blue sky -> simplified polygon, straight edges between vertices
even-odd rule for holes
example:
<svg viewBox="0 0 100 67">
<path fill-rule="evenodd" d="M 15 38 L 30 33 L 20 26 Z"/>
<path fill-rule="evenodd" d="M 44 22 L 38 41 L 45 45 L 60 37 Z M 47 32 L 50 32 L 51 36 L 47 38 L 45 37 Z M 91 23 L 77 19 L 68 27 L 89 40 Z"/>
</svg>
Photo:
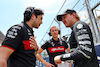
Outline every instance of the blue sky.
<svg viewBox="0 0 100 67">
<path fill-rule="evenodd" d="M 0 0 L 0 30 L 5 36 L 7 31 L 12 25 L 14 25 L 20 23 L 22 20 L 23 22 L 23 14 L 25 10 L 26 7 L 31 6 L 42 9 L 44 12 L 43 20 L 43 24 L 37 29 L 34 29 L 33 27 L 34 32 L 35 30 L 34 35 L 35 33 L 37 43 L 39 44 L 40 41 L 44 35 L 47 31 L 54 18 L 55 18 L 60 8 L 65 1 L 65 0 Z M 61 13 L 65 10 L 69 8 L 70 9 L 73 7 L 78 0 L 66 0 L 65 6 L 64 4 L 64 6 L 61 10 L 60 13 Z M 80 12 L 81 17 L 84 19 L 84 15 L 86 15 L 86 13 L 87 12 L 84 11 Z M 68 28 L 67 28 L 63 29 L 62 31 L 64 30 L 65 32 L 65 29 L 67 29 L 66 31 L 68 34 L 72 31 Z M 55 22 L 54 21 L 52 25 L 58 26 L 59 25 Z M 61 22 L 61 27 L 63 28 L 64 26 Z M 62 33 L 62 35 L 64 35 L 67 33 Z M 78 8 L 76 8 L 76 11 L 78 11 Z M 83 2 L 83 0 L 82 0 L 82 4 Z"/>
</svg>

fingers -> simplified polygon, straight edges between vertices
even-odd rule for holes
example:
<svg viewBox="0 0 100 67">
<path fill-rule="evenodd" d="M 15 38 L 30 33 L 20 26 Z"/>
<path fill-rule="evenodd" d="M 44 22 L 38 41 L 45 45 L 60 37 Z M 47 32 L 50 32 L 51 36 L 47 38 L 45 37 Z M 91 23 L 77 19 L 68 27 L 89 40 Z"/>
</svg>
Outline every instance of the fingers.
<svg viewBox="0 0 100 67">
<path fill-rule="evenodd" d="M 51 67 L 55 67 L 52 63 Z"/>
<path fill-rule="evenodd" d="M 35 46 L 36 44 L 37 46 L 36 42 L 32 41 L 30 41 L 31 44 Z"/>
<path fill-rule="evenodd" d="M 55 67 L 53 64 L 49 66 L 47 67 Z"/>
<path fill-rule="evenodd" d="M 38 49 L 38 46 L 34 37 L 32 36 L 31 35 L 29 39 L 30 41 L 31 46 L 30 44 L 30 46 L 36 50 Z"/>
<path fill-rule="evenodd" d="M 58 55 L 60 56 L 56 56 L 54 59 L 55 64 L 60 64 L 61 62 L 60 57 L 62 56 Z"/>
<path fill-rule="evenodd" d="M 30 47 L 35 48 L 37 46 L 35 46 L 31 44 L 30 43 Z"/>
<path fill-rule="evenodd" d="M 29 39 L 31 44 L 36 45 L 37 45 L 36 41 L 33 36 L 29 36 L 31 37 Z"/>
<path fill-rule="evenodd" d="M 45 67 L 56 67 L 52 64 L 47 62 L 43 65 L 45 65 Z"/>
<path fill-rule="evenodd" d="M 29 40 L 33 42 L 36 42 L 34 37 L 32 36 L 30 36 Z"/>
</svg>

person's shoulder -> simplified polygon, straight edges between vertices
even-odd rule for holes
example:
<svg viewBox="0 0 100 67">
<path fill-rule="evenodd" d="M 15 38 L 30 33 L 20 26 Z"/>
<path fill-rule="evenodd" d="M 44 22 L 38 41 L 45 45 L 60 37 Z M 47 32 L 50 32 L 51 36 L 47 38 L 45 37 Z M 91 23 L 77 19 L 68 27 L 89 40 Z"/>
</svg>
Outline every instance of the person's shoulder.
<svg viewBox="0 0 100 67">
<path fill-rule="evenodd" d="M 17 38 L 15 37 L 20 35 L 23 34 L 22 28 L 22 24 L 20 23 L 21 24 L 17 24 L 10 27 L 7 32 L 6 36 L 10 38 Z"/>
<path fill-rule="evenodd" d="M 12 32 L 13 33 L 17 32 L 15 33 L 22 32 L 23 28 L 23 23 L 18 23 L 20 24 L 16 24 L 10 27 L 7 32 L 10 33 Z"/>
<path fill-rule="evenodd" d="M 80 25 L 79 24 L 88 26 L 89 25 L 85 22 L 82 21 L 78 21 L 77 20 L 76 25 Z"/>
<path fill-rule="evenodd" d="M 41 47 L 46 46 L 48 46 L 50 43 L 49 39 L 48 41 L 47 39 L 41 46 Z"/>
<path fill-rule="evenodd" d="M 81 29 L 85 27 L 89 27 L 88 24 L 82 21 L 78 21 L 74 24 L 74 28 Z"/>
<path fill-rule="evenodd" d="M 15 28 L 19 27 L 23 27 L 25 25 L 23 23 L 19 23 L 14 25 L 11 27 L 15 27 Z"/>
<path fill-rule="evenodd" d="M 53 42 L 52 38 L 48 40 L 46 40 L 44 44 L 51 44 Z"/>
<path fill-rule="evenodd" d="M 18 30 L 23 29 L 21 28 L 25 25 L 22 23 L 18 23 L 20 24 L 16 24 L 9 28 L 18 29 Z"/>
</svg>

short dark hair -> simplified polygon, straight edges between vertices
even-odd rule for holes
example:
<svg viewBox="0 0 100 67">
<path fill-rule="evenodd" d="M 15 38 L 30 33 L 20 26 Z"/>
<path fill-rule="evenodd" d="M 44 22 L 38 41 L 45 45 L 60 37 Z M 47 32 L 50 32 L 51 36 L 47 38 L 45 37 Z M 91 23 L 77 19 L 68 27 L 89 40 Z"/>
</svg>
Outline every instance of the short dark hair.
<svg viewBox="0 0 100 67">
<path fill-rule="evenodd" d="M 38 15 L 43 15 L 44 14 L 42 10 L 41 9 L 37 9 L 34 7 L 27 7 L 24 13 L 24 22 L 29 21 L 33 13 L 36 17 L 36 19 Z"/>
</svg>

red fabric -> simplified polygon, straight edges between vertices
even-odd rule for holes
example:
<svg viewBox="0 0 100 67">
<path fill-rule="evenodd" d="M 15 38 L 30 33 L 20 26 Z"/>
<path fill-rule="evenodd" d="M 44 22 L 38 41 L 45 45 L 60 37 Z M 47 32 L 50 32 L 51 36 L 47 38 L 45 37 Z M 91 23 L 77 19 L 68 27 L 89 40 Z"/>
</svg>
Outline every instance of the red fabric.
<svg viewBox="0 0 100 67">
<path fill-rule="evenodd" d="M 64 46 L 61 46 L 57 47 L 52 47 L 48 48 L 49 52 L 52 53 L 57 52 L 61 52 L 65 51 L 65 50 Z"/>
<path fill-rule="evenodd" d="M 27 40 L 23 41 L 23 42 L 25 50 L 33 49 L 31 46 L 30 41 L 28 40 Z"/>
</svg>

